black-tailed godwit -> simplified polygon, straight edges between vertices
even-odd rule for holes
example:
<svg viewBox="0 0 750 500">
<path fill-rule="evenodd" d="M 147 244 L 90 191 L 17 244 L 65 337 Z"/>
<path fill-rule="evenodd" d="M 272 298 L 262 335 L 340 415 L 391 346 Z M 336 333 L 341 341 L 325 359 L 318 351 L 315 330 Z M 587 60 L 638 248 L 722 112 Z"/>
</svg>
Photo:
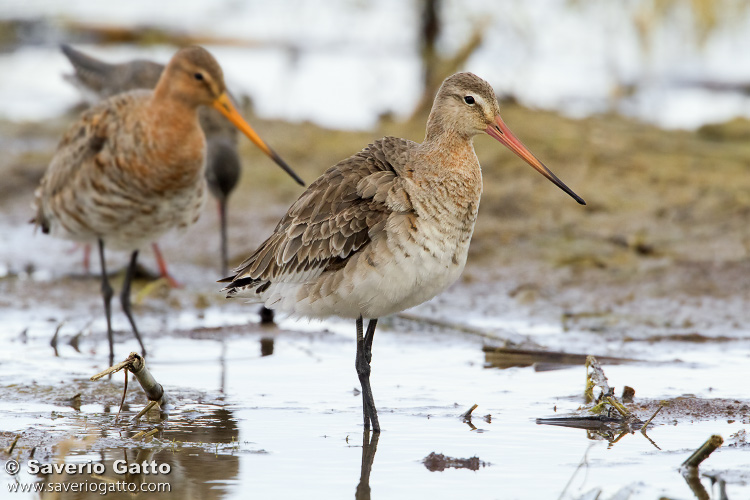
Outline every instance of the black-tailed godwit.
<svg viewBox="0 0 750 500">
<path fill-rule="evenodd" d="M 386 137 L 330 168 L 305 191 L 284 216 L 270 237 L 226 279 L 228 297 L 246 297 L 263 302 L 267 307 L 299 317 L 321 318 L 333 315 L 356 319 L 357 348 L 355 365 L 362 388 L 364 425 L 379 433 L 380 427 L 369 379 L 373 339 L 378 318 L 418 305 L 436 296 L 457 279 L 464 267 L 478 211 L 482 186 L 481 169 L 473 147 L 473 137 L 484 132 L 502 143 L 581 204 L 586 204 L 527 150 L 502 121 L 494 91 L 488 83 L 471 73 L 458 73 L 446 79 L 437 94 L 428 120 L 425 139 L 421 144 L 400 138 Z M 363 319 L 370 320 L 364 333 Z"/>
<path fill-rule="evenodd" d="M 241 172 L 241 164 L 237 148 L 237 129 L 216 109 L 202 106 L 199 110 L 199 121 L 206 137 L 206 175 L 209 191 L 217 201 L 219 209 L 220 233 L 221 272 L 225 275 L 228 271 L 227 206 L 229 196 L 238 183 Z M 164 69 L 164 65 L 148 60 L 140 59 L 114 64 L 97 59 L 68 45 L 62 45 L 61 50 L 69 60 L 75 72 L 65 78 L 82 91 L 89 101 L 96 103 L 117 94 L 137 89 L 154 89 Z M 176 283 L 166 271 L 166 267 L 158 248 L 154 242 L 154 250 L 161 274 L 175 284 Z M 297 182 L 304 185 L 299 177 L 293 176 Z"/>
<path fill-rule="evenodd" d="M 131 312 L 129 291 L 139 249 L 155 240 L 170 228 L 186 228 L 198 219 L 205 198 L 206 184 L 204 171 L 205 139 L 198 120 L 198 107 L 211 106 L 223 115 L 287 172 L 296 175 L 277 154 L 266 145 L 235 109 L 227 95 L 222 70 L 211 54 L 201 47 L 188 47 L 177 52 L 166 67 L 153 91 L 137 90 L 113 96 L 84 112 L 63 137 L 35 194 L 36 223 L 45 233 L 86 243 L 98 243 L 102 270 L 102 293 L 104 300 L 111 363 L 114 357 L 110 306 L 113 293 L 105 271 L 104 247 L 132 251 L 130 262 L 120 297 L 123 308 L 145 355 L 145 349 Z"/>
</svg>

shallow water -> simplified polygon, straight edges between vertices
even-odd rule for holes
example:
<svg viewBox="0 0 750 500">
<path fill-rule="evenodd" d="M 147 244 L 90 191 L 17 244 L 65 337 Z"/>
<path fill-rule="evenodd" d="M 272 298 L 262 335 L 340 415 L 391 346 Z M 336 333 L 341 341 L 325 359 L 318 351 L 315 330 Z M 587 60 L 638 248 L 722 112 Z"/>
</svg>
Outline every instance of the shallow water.
<svg viewBox="0 0 750 500">
<path fill-rule="evenodd" d="M 0 443 L 2 448 L 21 435 L 12 457 L 25 466 L 35 445 L 35 458 L 48 464 L 61 455 L 67 462 L 104 464 L 106 480 L 86 474 L 61 479 L 67 484 L 83 481 L 96 485 L 114 481 L 169 483 L 171 494 L 159 493 L 159 498 L 265 498 L 365 496 L 369 484 L 371 498 L 451 498 L 468 494 L 480 498 L 580 498 L 588 492 L 602 490 L 602 499 L 630 491 L 630 498 L 690 498 L 692 493 L 677 467 L 712 434 L 721 434 L 726 442 L 700 468 L 701 473 L 721 472 L 734 479 L 726 487 L 727 498 L 744 498 L 750 493 L 750 468 L 732 436 L 750 423 L 745 401 L 750 349 L 744 329 L 697 328 L 706 336 L 729 336 L 724 342 L 650 342 L 641 326 L 629 329 L 629 343 L 620 334 L 578 329 L 572 320 L 563 325 L 558 311 L 520 308 L 498 283 L 455 286 L 433 301 L 410 311 L 411 316 L 381 320 L 374 345 L 372 384 L 383 430 L 377 444 L 368 481 L 365 467 L 374 448 L 364 448 L 359 383 L 354 368 L 354 324 L 339 319 L 320 322 L 282 320 L 277 328 L 260 328 L 255 306 L 223 300 L 209 277 L 216 271 L 177 261 L 172 265 L 186 287 L 146 299 L 135 311 L 149 351 L 147 361 L 154 376 L 167 389 L 175 407 L 166 423 L 154 415 L 136 425 L 129 421 L 147 402 L 136 382 L 131 381 L 122 424 L 115 423 L 123 376 L 91 383 L 87 378 L 105 368 L 107 349 L 97 278 L 69 275 L 80 268 L 80 255 L 65 242 L 48 239 L 41 246 L 26 226 L 10 217 L 0 225 L 4 264 L 0 365 Z M 489 366 L 482 347 L 503 345 L 506 338 L 520 345 L 534 343 L 552 350 L 631 358 L 641 362 L 603 366 L 618 394 L 624 384 L 636 388 L 636 403 L 684 397 L 704 402 L 729 401 L 695 411 L 663 410 L 648 430 L 648 439 L 638 432 L 620 437 L 616 429 L 598 432 L 536 424 L 536 418 L 572 415 L 583 404 L 584 366 L 537 372 L 534 366 L 500 370 Z M 113 473 L 114 460 L 142 461 L 170 464 L 170 474 L 133 476 Z M 114 305 L 117 361 L 138 347 L 118 306 Z M 478 458 L 476 471 L 460 467 L 431 472 L 423 462 L 432 452 L 456 459 Z M 16 478 L 3 473 L 3 497 L 7 484 L 46 481 L 23 470 Z M 134 433 L 160 427 L 153 438 L 132 440 Z M 479 405 L 469 425 L 460 416 L 474 404 Z M 633 409 L 644 421 L 657 406 Z M 449 326 L 441 329 L 418 319 L 438 318 Z M 56 357 L 49 341 L 58 328 Z M 15 493 L 12 498 L 37 498 L 37 493 Z M 463 325 L 477 334 L 451 329 L 450 324 Z M 125 256 L 112 254 L 114 269 Z M 710 479 L 703 477 L 703 486 L 711 492 Z M 131 493 L 108 493 L 115 499 Z M 207 304 L 196 308 L 200 295 Z M 47 478 L 51 486 L 62 478 Z M 78 337 L 77 350 L 69 341 Z"/>
<path fill-rule="evenodd" d="M 67 446 L 66 461 L 103 463 L 111 480 L 125 480 L 111 471 L 115 460 L 153 460 L 171 465 L 170 474 L 125 478 L 133 481 L 170 482 L 173 491 L 158 498 L 239 498 L 350 497 L 355 493 L 362 477 L 363 428 L 354 362 L 354 326 L 345 321 L 311 322 L 282 321 L 278 328 L 264 329 L 253 323 L 256 315 L 237 304 L 183 312 L 157 335 L 153 326 L 163 322 L 159 314 L 141 313 L 152 373 L 174 399 L 175 409 L 153 440 L 130 440 L 135 431 L 154 427 L 159 419 L 137 425 L 113 423 L 122 383 L 121 373 L 110 381 L 88 382 L 87 377 L 100 370 L 106 357 L 106 340 L 97 328 L 80 340 L 80 354 L 65 342 L 80 329 L 74 320 L 60 330 L 57 358 L 48 343 L 61 316 L 74 317 L 72 311 L 46 308 L 36 314 L 5 314 L 0 336 L 3 343 L 0 430 L 22 436 L 14 456 L 24 463 L 30 451 L 23 441 L 41 431 L 48 443 L 84 440 Z M 721 419 L 657 417 L 646 438 L 636 431 L 613 444 L 594 432 L 536 424 L 536 418 L 566 415 L 581 406 L 585 369 L 581 366 L 537 373 L 533 367 L 499 370 L 487 366 L 481 345 L 497 341 L 395 319 L 381 323 L 374 345 L 372 382 L 383 430 L 377 444 L 369 480 L 372 498 L 476 496 L 480 498 L 575 498 L 599 488 L 607 499 L 619 491 L 631 491 L 631 498 L 691 497 L 690 489 L 676 469 L 711 433 L 728 437 L 747 425 L 746 419 Z M 718 345 L 626 345 L 620 348 L 592 341 L 592 352 L 640 358 L 650 362 L 605 366 L 611 386 L 635 386 L 637 400 L 692 394 L 702 398 L 741 398 L 747 374 L 736 370 L 747 365 L 748 347 L 739 341 Z M 750 471 L 741 449 L 724 445 L 707 460 L 700 472 L 733 470 L 741 483 L 725 485 L 728 498 L 742 498 L 750 492 Z M 586 345 L 592 334 L 534 325 L 515 319 L 514 334 L 550 344 Z M 479 457 L 478 470 L 449 468 L 432 472 L 422 462 L 432 452 L 455 458 Z M 136 383 L 131 381 L 125 415 L 129 419 L 146 401 Z M 116 347 L 118 360 L 138 345 L 124 331 Z M 497 328 L 508 327 L 501 317 L 482 317 L 483 324 Z M 475 403 L 479 405 L 469 426 L 459 416 Z M 472 311 L 453 314 L 454 322 L 471 323 Z M 439 300 L 450 313 L 451 294 L 465 293 L 455 289 Z M 80 411 L 71 407 L 69 397 L 82 392 Z M 16 477 L 21 483 L 40 479 L 25 472 Z M 217 318 L 226 318 L 227 328 L 214 329 Z M 66 481 L 93 480 L 86 473 Z M 429 313 L 430 305 L 416 309 L 417 314 Z M 18 493 L 12 498 L 36 498 Z"/>
</svg>

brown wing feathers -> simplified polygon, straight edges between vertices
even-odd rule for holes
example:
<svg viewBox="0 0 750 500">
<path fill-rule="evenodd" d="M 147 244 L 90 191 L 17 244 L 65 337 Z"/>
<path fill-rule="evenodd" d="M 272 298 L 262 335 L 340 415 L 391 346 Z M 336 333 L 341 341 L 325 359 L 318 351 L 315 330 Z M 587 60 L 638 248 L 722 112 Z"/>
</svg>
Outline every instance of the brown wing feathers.
<svg viewBox="0 0 750 500">
<path fill-rule="evenodd" d="M 262 293 L 273 281 L 303 282 L 324 272 L 342 268 L 351 256 L 365 247 L 370 240 L 370 231 L 385 220 L 393 210 L 388 203 L 389 194 L 395 198 L 397 209 L 407 208 L 404 198 L 394 194 L 394 179 L 399 176 L 383 150 L 385 141 L 399 141 L 404 143 L 400 152 L 406 151 L 408 144 L 401 139 L 387 138 L 373 144 L 330 169 L 307 189 L 278 224 L 272 236 L 261 245 L 259 249 L 239 266 L 236 274 L 220 281 L 232 283 L 226 287 L 230 295 L 239 290 L 257 286 L 256 293 Z"/>
</svg>

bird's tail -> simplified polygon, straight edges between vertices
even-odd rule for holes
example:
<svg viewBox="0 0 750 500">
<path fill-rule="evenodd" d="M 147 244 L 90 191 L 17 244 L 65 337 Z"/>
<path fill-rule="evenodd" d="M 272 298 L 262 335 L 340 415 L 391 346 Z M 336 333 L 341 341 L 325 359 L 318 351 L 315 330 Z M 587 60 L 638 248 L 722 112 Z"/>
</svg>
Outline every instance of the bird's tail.
<svg viewBox="0 0 750 500">
<path fill-rule="evenodd" d="M 89 56 L 77 50 L 66 44 L 61 44 L 61 50 L 70 61 L 75 71 L 74 78 L 83 86 L 88 89 L 95 92 L 102 92 L 109 74 L 113 71 L 115 65 L 109 64 Z"/>
</svg>

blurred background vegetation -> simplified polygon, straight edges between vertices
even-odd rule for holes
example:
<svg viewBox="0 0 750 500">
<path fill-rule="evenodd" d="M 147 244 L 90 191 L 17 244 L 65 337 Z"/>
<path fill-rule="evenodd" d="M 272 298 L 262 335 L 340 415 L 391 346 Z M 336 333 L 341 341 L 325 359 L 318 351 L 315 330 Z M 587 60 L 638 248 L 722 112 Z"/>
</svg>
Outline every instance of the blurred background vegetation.
<svg viewBox="0 0 750 500">
<path fill-rule="evenodd" d="M 732 94 L 741 104 L 750 92 L 750 66 L 745 45 L 725 57 L 737 65 L 731 77 L 710 71 L 717 37 L 743 41 L 750 22 L 750 0 L 637 0 L 605 3 L 589 0 L 479 3 L 444 0 L 416 0 L 412 2 L 384 2 L 387 8 L 400 9 L 411 20 L 413 32 L 404 36 L 384 31 L 382 41 L 372 34 L 360 56 L 367 59 L 370 42 L 395 50 L 388 37 L 411 43 L 402 50 L 415 53 L 421 90 L 407 109 L 383 109 L 372 126 L 337 130 L 317 124 L 314 119 L 292 120 L 257 112 L 258 96 L 236 91 L 252 124 L 306 180 L 312 180 L 330 166 L 385 134 L 421 141 L 435 89 L 446 76 L 460 70 L 472 70 L 491 81 L 499 93 L 506 123 L 546 165 L 589 203 L 581 208 L 491 139 L 477 138 L 476 149 L 484 170 L 485 188 L 465 282 L 509 278 L 525 301 L 551 298 L 575 306 L 585 297 L 588 302 L 626 303 L 644 298 L 681 295 L 748 296 L 750 185 L 750 107 L 743 103 L 728 121 L 669 131 L 635 116 L 624 116 L 643 86 L 653 85 L 668 57 L 670 44 L 681 47 L 672 54 L 691 54 L 690 69 L 703 64 L 701 71 L 670 73 L 652 103 L 684 87 L 699 88 L 702 96 Z M 0 20 L 0 50 L 7 55 L 31 45 L 42 45 L 62 61 L 55 45 L 62 42 L 90 46 L 173 47 L 197 42 L 212 48 L 285 46 L 285 53 L 299 59 L 308 46 L 320 47 L 320 41 L 297 37 L 244 35 L 180 28 L 169 22 L 169 12 L 160 12 L 154 22 L 100 22 L 74 14 L 80 5 L 67 14 L 17 16 L 20 6 Z M 509 88 L 492 68 L 519 53 L 527 59 L 543 48 L 554 59 L 570 51 L 563 39 L 557 46 L 539 48 L 535 34 L 553 26 L 527 26 L 537 10 L 555 7 L 568 21 L 578 16 L 597 21 L 589 26 L 613 62 L 607 93 L 608 104 L 584 113 L 539 105 L 522 90 L 527 86 L 557 90 L 558 80 L 519 69 L 521 85 Z M 263 156 L 243 141 L 242 152 L 245 169 L 238 192 L 231 198 L 231 246 L 235 263 L 261 240 L 301 191 L 275 168 L 265 168 Z M 62 132 L 80 106 L 64 115 L 41 122 L 5 119 L 0 124 L 0 140 L 7 153 L 0 160 L 3 179 L 0 196 L 9 211 L 26 206 Z M 636 46 L 628 50 L 625 64 L 618 62 L 624 47 L 607 39 L 607 33 L 626 32 Z M 377 1 L 353 0 L 342 3 L 356 15 L 367 16 Z M 333 7 L 320 5 L 318 14 L 304 23 L 323 23 Z M 204 217 L 195 231 L 212 231 L 213 219 Z M 210 266 L 213 252 L 189 256 Z M 342 51 L 347 38 L 330 36 Z M 338 105 L 327 94 L 315 97 Z M 712 107 L 708 99 L 693 107 Z M 283 4 L 292 9 L 302 5 L 291 1 Z M 239 3 L 216 4 L 229 10 Z M 301 25 L 292 20 L 287 33 Z"/>
</svg>

